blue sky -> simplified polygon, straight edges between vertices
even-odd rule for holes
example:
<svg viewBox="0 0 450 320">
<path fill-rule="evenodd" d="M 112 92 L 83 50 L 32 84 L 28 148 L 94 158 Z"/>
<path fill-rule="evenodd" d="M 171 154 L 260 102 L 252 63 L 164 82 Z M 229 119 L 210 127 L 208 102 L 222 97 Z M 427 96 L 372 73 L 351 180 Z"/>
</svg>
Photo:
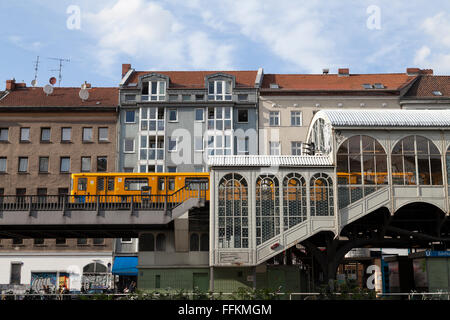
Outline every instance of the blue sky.
<svg viewBox="0 0 450 320">
<path fill-rule="evenodd" d="M 33 62 L 39 54 L 41 62 L 38 75 L 38 86 L 44 86 L 52 75 L 58 77 L 57 62 L 47 58 L 58 57 L 71 59 L 63 68 L 63 86 L 80 86 L 85 80 L 96 86 L 113 86 L 120 83 L 121 63 L 130 63 L 138 70 L 251 70 L 263 67 L 265 73 L 320 73 L 323 67 L 335 73 L 338 67 L 349 67 L 351 73 L 404 72 L 407 67 L 433 68 L 436 74 L 450 74 L 450 4 L 448 0 L 371 1 L 357 0 L 306 1 L 284 0 L 170 0 L 162 1 L 140 0 L 48 0 L 4 1 L 0 2 L 1 47 L 0 88 L 4 88 L 5 79 L 23 80 L 29 85 L 34 76 Z M 79 9 L 80 25 L 73 24 L 78 16 L 68 11 L 72 5 Z"/>
</svg>

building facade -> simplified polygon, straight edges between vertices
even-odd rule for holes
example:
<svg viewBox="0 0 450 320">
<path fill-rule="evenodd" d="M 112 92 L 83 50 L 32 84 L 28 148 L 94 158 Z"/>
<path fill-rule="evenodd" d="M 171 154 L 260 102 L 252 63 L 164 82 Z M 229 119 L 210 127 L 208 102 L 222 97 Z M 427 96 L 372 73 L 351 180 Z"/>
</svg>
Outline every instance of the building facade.
<svg viewBox="0 0 450 320">
<path fill-rule="evenodd" d="M 325 109 L 400 109 L 400 97 L 404 95 L 416 80 L 419 74 L 430 71 L 408 68 L 407 72 L 403 74 L 350 74 L 349 69 L 339 69 L 338 74 L 329 74 L 327 70 L 322 74 L 311 75 L 299 74 L 265 74 L 259 96 L 259 146 L 260 154 L 271 155 L 301 155 L 308 130 L 309 125 L 314 115 L 319 111 Z"/>
<path fill-rule="evenodd" d="M 258 89 L 262 79 L 262 68 L 258 71 L 232 71 L 228 72 L 200 71 L 168 71 L 154 72 L 136 71 L 129 65 L 123 65 L 120 98 L 119 170 L 127 172 L 206 172 L 206 159 L 208 155 L 219 154 L 257 154 Z"/>
</svg>

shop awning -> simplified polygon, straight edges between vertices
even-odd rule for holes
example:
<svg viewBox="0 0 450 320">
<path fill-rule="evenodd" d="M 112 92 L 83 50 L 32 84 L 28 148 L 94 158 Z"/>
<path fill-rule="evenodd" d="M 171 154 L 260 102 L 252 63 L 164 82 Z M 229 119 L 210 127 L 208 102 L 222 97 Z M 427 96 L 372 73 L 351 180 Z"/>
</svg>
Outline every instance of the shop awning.
<svg viewBox="0 0 450 320">
<path fill-rule="evenodd" d="M 138 271 L 136 267 L 138 263 L 138 258 L 136 257 L 115 257 L 113 266 L 112 271 L 113 274 L 118 275 L 136 276 L 138 275 Z"/>
</svg>

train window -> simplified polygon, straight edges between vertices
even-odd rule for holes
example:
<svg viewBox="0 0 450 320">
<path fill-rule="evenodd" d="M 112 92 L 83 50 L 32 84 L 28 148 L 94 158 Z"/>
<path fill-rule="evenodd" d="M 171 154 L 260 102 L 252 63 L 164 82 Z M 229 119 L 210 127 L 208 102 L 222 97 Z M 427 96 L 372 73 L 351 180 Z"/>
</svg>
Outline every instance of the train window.
<svg viewBox="0 0 450 320">
<path fill-rule="evenodd" d="M 185 185 L 187 190 L 198 190 L 201 183 L 202 185 L 202 187 L 206 187 L 206 190 L 210 189 L 208 184 L 209 180 L 206 178 L 186 178 L 185 181 Z"/>
<path fill-rule="evenodd" d="M 98 177 L 97 180 L 97 190 L 100 191 L 104 191 L 105 184 L 104 179 L 106 179 L 102 177 Z"/>
<path fill-rule="evenodd" d="M 175 190 L 175 179 L 173 178 L 169 178 L 169 190 L 171 191 Z"/>
<path fill-rule="evenodd" d="M 87 189 L 87 178 L 79 178 L 78 181 L 78 190 L 81 191 L 86 191 Z"/>
<path fill-rule="evenodd" d="M 165 179 L 163 178 L 159 178 L 158 181 L 158 189 L 161 190 L 165 190 Z"/>
<path fill-rule="evenodd" d="M 108 191 L 114 191 L 114 178 L 108 178 Z"/>
<path fill-rule="evenodd" d="M 148 186 L 148 178 L 126 178 L 125 181 L 125 190 L 130 191 L 140 191 L 142 187 Z"/>
</svg>

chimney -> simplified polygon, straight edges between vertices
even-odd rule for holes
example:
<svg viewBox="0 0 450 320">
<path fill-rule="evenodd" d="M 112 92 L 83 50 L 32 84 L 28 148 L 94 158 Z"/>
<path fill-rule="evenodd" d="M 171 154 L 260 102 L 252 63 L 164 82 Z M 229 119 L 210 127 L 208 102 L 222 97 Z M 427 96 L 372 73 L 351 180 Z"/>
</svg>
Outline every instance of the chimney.
<svg viewBox="0 0 450 320">
<path fill-rule="evenodd" d="M 131 64 L 122 64 L 122 79 L 131 68 Z"/>
<path fill-rule="evenodd" d="M 433 69 L 421 69 L 420 72 L 422 75 L 433 75 L 434 71 L 433 73 Z"/>
<path fill-rule="evenodd" d="M 11 79 L 13 80 L 6 80 L 6 90 L 11 91 L 15 90 L 16 86 L 15 79 Z"/>
<path fill-rule="evenodd" d="M 408 76 L 419 75 L 421 72 L 420 68 L 408 68 L 407 67 L 406 72 Z"/>
<path fill-rule="evenodd" d="M 324 68 L 322 71 L 324 75 L 329 74 L 329 69 L 328 68 Z"/>
<path fill-rule="evenodd" d="M 338 71 L 338 75 L 341 76 L 349 76 L 349 68 L 339 68 Z"/>
</svg>

